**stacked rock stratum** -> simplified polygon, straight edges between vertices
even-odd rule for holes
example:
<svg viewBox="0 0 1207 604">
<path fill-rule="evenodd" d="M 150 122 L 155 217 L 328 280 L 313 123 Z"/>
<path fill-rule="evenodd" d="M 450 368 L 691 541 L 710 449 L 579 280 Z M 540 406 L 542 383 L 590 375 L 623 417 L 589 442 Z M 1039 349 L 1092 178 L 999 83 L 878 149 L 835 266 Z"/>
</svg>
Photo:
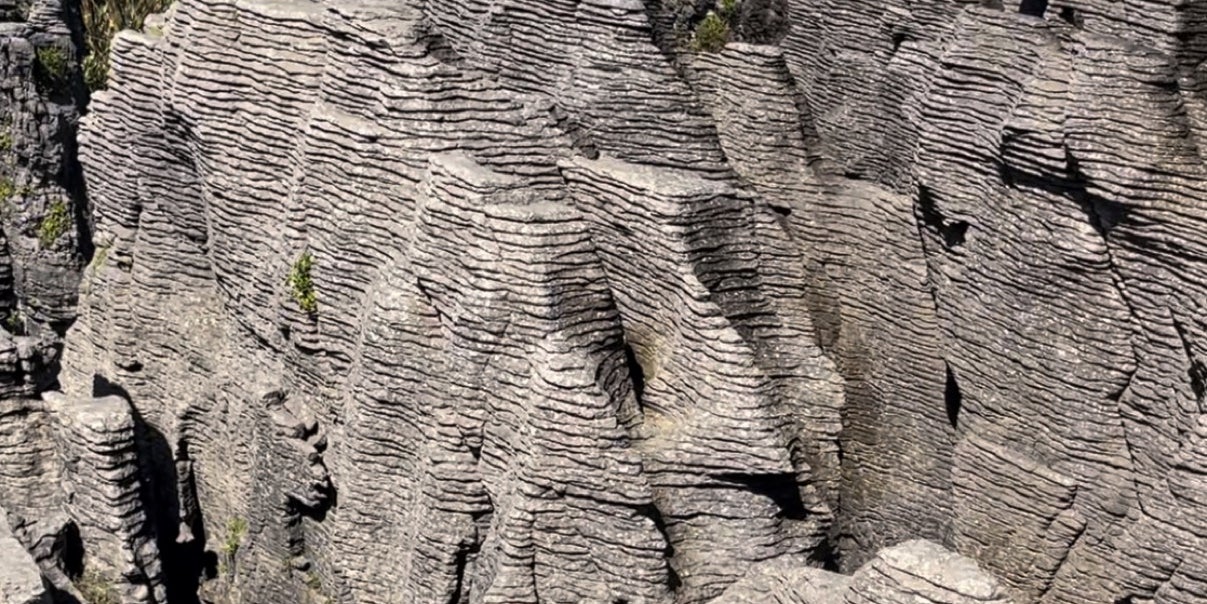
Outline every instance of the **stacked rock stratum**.
<svg viewBox="0 0 1207 604">
<path fill-rule="evenodd" d="M 78 1 L 0 2 L 0 120 L 1 191 L 0 310 L 10 313 L 0 350 L 0 603 L 183 604 L 748 604 L 1188 604 L 1207 601 L 1207 163 L 1207 2 L 1196 0 L 724 0 L 183 0 L 115 39 L 108 90 L 89 95 L 81 89 Z M 698 37 L 724 11 L 731 42 L 708 49 Z"/>
</svg>

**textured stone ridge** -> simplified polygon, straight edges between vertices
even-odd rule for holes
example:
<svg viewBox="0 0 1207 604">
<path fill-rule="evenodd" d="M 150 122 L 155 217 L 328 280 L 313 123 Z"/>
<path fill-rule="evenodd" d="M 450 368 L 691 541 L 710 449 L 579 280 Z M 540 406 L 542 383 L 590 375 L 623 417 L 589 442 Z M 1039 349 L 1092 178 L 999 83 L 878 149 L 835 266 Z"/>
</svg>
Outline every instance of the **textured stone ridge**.
<svg viewBox="0 0 1207 604">
<path fill-rule="evenodd" d="M 720 604 L 750 604 L 770 602 L 780 604 L 1011 604 L 1011 600 L 997 579 L 983 571 L 974 560 L 948 551 L 933 542 L 914 540 L 883 550 L 850 576 L 809 567 L 803 560 L 783 558 L 756 566 L 747 577 L 731 586 L 715 603 Z"/>
<path fill-rule="evenodd" d="M 27 362 L 11 375 L 7 366 L 0 373 L 0 390 L 10 397 L 14 381 L 28 394 L 53 382 L 53 364 L 57 357 L 59 336 L 75 317 L 80 273 L 90 248 L 83 184 L 76 155 L 76 126 L 87 95 L 78 67 L 76 41 L 81 32 L 78 0 L 4 0 L 0 2 L 0 318 L 5 335 L 37 345 L 21 357 Z"/>
<path fill-rule="evenodd" d="M 7 604 L 51 604 L 50 594 L 44 583 L 39 569 L 30 555 L 23 546 L 13 535 L 6 519 L 0 516 L 0 602 Z"/>
<path fill-rule="evenodd" d="M 92 219 L 33 256 L 32 218 L 59 199 L 84 207 L 71 178 L 72 97 L 47 106 L 24 79 L 40 42 L 66 43 L 73 3 L 41 3 L 29 20 L 3 28 L 3 84 L 35 124 L 46 155 L 17 165 L 27 175 L 61 175 L 5 223 L 0 256 L 0 309 L 28 308 L 35 327 L 0 342 L 0 506 L 22 520 L 13 528 L 57 597 L 73 592 L 66 580 L 101 576 L 124 603 L 649 603 L 760 602 L 1101 604 L 1200 602 L 1207 591 L 1207 188 L 1200 138 L 1207 127 L 1207 10 L 1188 1 L 744 0 L 735 40 L 718 53 L 693 54 L 682 37 L 710 4 L 664 0 L 178 0 L 168 12 L 115 39 L 110 89 L 93 97 L 78 137 Z M 60 363 L 54 335 L 74 318 Z M 76 309 L 74 276 L 88 255 Z M 83 560 L 68 558 L 77 534 Z"/>
</svg>

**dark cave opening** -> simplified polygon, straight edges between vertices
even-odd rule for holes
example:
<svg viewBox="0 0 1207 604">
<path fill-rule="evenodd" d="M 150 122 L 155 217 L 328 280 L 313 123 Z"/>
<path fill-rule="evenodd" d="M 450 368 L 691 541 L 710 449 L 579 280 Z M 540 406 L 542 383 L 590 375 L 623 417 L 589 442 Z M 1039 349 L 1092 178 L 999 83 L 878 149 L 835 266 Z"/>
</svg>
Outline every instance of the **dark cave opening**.
<svg viewBox="0 0 1207 604">
<path fill-rule="evenodd" d="M 945 246 L 950 249 L 965 244 L 966 234 L 971 225 L 966 221 L 956 221 L 946 225 L 942 232 Z"/>
<path fill-rule="evenodd" d="M 1019 13 L 1036 17 L 1042 17 L 1045 15 L 1048 5 L 1048 0 L 1022 0 L 1019 7 Z"/>
<path fill-rule="evenodd" d="M 833 539 L 826 539 L 819 544 L 817 548 L 813 551 L 810 557 L 813 561 L 819 563 L 822 569 L 830 572 L 841 573 L 840 557 L 838 551 L 833 542 Z"/>
<path fill-rule="evenodd" d="M 625 359 L 629 373 L 634 395 L 639 409 L 644 408 L 642 404 L 645 386 L 645 382 L 644 371 L 631 344 L 626 343 L 624 347 Z"/>
<path fill-rule="evenodd" d="M 944 394 L 945 398 L 946 411 L 949 422 L 953 428 L 958 428 L 959 415 L 962 407 L 962 394 L 957 380 L 950 364 L 946 364 L 946 381 Z"/>
<path fill-rule="evenodd" d="M 791 520 L 805 520 L 809 514 L 801 494 L 798 478 L 795 473 L 787 472 L 772 474 L 750 474 L 730 473 L 718 475 L 719 480 L 740 485 L 750 492 L 769 498 L 780 509 L 779 516 Z"/>
<path fill-rule="evenodd" d="M 908 37 L 904 32 L 898 32 L 893 34 L 891 39 L 892 43 L 892 49 L 894 53 L 898 51 L 900 47 Z"/>
<path fill-rule="evenodd" d="M 1188 373 L 1191 384 L 1192 390 L 1198 400 L 1203 402 L 1207 397 L 1207 365 L 1201 362 L 1196 361 L 1191 363 Z"/>
<path fill-rule="evenodd" d="M 1067 23 L 1079 28 L 1083 25 L 1082 15 L 1075 9 L 1068 6 L 1063 6 L 1060 11 L 1060 18 Z"/>
<path fill-rule="evenodd" d="M 1121 223 L 1128 213 L 1128 209 L 1125 205 L 1109 200 L 1097 197 L 1090 197 L 1087 201 L 1094 226 L 1104 238 L 1117 226 Z"/>
<path fill-rule="evenodd" d="M 650 504 L 637 508 L 637 513 L 650 519 L 654 524 L 656 529 L 663 538 L 666 545 L 664 556 L 667 561 L 668 581 L 668 586 L 671 591 L 676 591 L 682 586 L 682 580 L 671 562 L 675 554 L 675 549 L 671 539 L 665 519 L 656 505 Z"/>
<path fill-rule="evenodd" d="M 925 185 L 919 185 L 916 207 L 924 225 L 941 238 L 945 247 L 950 250 L 963 245 L 966 241 L 967 233 L 971 226 L 969 222 L 964 220 L 948 221 L 938 207 L 931 189 Z"/>
</svg>

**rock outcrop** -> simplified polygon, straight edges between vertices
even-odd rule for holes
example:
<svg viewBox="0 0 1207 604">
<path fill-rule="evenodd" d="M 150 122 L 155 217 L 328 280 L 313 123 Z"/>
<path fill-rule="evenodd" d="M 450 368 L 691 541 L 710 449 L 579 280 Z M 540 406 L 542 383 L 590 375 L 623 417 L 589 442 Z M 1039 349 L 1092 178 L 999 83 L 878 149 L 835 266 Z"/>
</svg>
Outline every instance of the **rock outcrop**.
<svg viewBox="0 0 1207 604">
<path fill-rule="evenodd" d="M 109 90 L 92 97 L 77 142 L 87 191 L 74 178 L 76 96 L 36 88 L 38 48 L 69 43 L 74 3 L 44 3 L 21 24 L 5 24 L 3 82 L 25 138 L 13 143 L 22 202 L 0 248 L 0 309 L 19 308 L 35 325 L 0 344 L 0 506 L 24 519 L 25 569 L 42 569 L 48 597 L 73 597 L 82 572 L 124 603 L 702 603 L 706 602 L 1082 604 L 1201 601 L 1207 591 L 1207 188 L 1200 134 L 1207 131 L 1207 5 L 1196 1 L 746 0 L 737 3 L 619 0 L 184 0 L 115 39 Z M 717 52 L 695 52 L 687 39 L 711 8 L 731 14 L 731 42 Z M 71 227 L 43 246 L 33 217 L 64 216 Z M 78 533 L 82 566 L 61 556 Z"/>
<path fill-rule="evenodd" d="M 40 571 L 34 560 L 19 541 L 13 535 L 6 519 L 0 516 L 0 602 L 7 604 L 50 604 L 50 594 L 45 585 Z"/>
<path fill-rule="evenodd" d="M 38 354 L 21 354 L 23 366 L 10 376 L 7 364 L 0 376 L 0 387 L 6 396 L 35 393 L 53 386 L 61 335 L 75 317 L 81 271 L 92 248 L 84 185 L 77 157 L 77 122 L 87 96 L 78 66 L 81 30 L 78 1 L 62 0 L 0 0 L 0 244 L 0 316 L 5 337 L 32 344 L 22 347 Z"/>
<path fill-rule="evenodd" d="M 729 588 L 720 598 L 713 601 L 717 604 L 866 604 L 1007 604 L 1011 601 L 997 579 L 981 570 L 974 560 L 947 551 L 939 545 L 926 541 L 910 541 L 881 551 L 875 557 L 849 576 L 809 567 L 805 560 L 782 558 L 756 566 L 749 575 Z"/>
</svg>

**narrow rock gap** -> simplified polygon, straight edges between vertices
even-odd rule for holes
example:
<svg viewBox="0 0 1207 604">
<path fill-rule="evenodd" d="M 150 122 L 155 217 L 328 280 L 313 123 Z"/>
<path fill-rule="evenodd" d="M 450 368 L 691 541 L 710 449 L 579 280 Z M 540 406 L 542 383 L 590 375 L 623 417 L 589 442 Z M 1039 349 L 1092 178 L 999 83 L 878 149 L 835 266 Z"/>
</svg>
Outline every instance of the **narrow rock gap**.
<svg viewBox="0 0 1207 604">
<path fill-rule="evenodd" d="M 971 226 L 969 222 L 963 220 L 949 221 L 937 207 L 933 194 L 927 185 L 919 185 L 916 203 L 916 207 L 923 225 L 941 238 L 946 249 L 951 250 L 961 246 L 966 242 L 967 233 Z"/>
<path fill-rule="evenodd" d="M 436 315 L 438 323 L 442 325 L 445 329 L 452 330 L 453 326 L 446 316 L 441 310 L 435 301 L 434 298 L 424 285 L 421 279 L 417 278 L 414 281 L 417 291 L 421 294 L 429 306 Z"/>
<path fill-rule="evenodd" d="M 661 512 L 655 504 L 647 504 L 636 509 L 638 514 L 650 519 L 661 536 L 666 546 L 664 553 L 664 558 L 667 562 L 668 582 L 668 588 L 673 592 L 678 592 L 682 585 L 682 581 L 672 563 L 675 553 L 675 549 L 669 534 L 667 524 Z"/>
<path fill-rule="evenodd" d="M 1113 253 L 1109 235 L 1127 216 L 1129 208 L 1116 202 L 1090 194 L 1087 189 L 1089 180 L 1082 170 L 1078 158 L 1065 146 L 1066 178 L 1071 189 L 1064 194 L 1079 205 L 1086 214 L 1091 225 L 1102 238 L 1107 262 L 1107 270 L 1120 300 L 1127 310 L 1133 334 L 1144 332 L 1142 320 L 1127 291 L 1124 278 L 1120 272 Z M 1137 351 L 1133 336 L 1128 339 L 1131 346 L 1131 370 L 1122 389 L 1112 395 L 1123 446 L 1132 470 L 1129 474 L 1133 494 L 1141 491 L 1136 475 L 1139 464 L 1124 415 L 1124 400 L 1140 370 L 1140 356 Z M 1146 514 L 1142 498 L 1137 498 L 1136 502 L 1142 514 Z"/>
<path fill-rule="evenodd" d="M 835 546 L 832 538 L 826 537 L 811 554 L 810 559 L 820 564 L 822 569 L 830 572 L 837 573 L 841 573 L 841 564 L 839 551 Z"/>
<path fill-rule="evenodd" d="M 466 581 L 465 576 L 470 563 L 471 554 L 475 553 L 480 544 L 475 543 L 468 547 L 464 546 L 460 547 L 455 555 L 455 573 L 456 581 L 453 593 L 448 601 L 454 604 L 462 602 L 464 598 L 464 593 Z"/>
<path fill-rule="evenodd" d="M 1066 148 L 1065 152 L 1066 170 L 1066 177 L 1074 188 L 1071 195 L 1086 214 L 1091 224 L 1104 239 L 1128 217 L 1129 209 L 1126 205 L 1090 193 L 1087 189 L 1090 180 L 1081 169 L 1079 160 Z"/>
<path fill-rule="evenodd" d="M 624 346 L 625 359 L 633 389 L 633 393 L 636 400 L 638 413 L 644 409 L 643 399 L 645 387 L 645 377 L 644 370 L 631 344 L 626 342 Z"/>
<path fill-rule="evenodd" d="M 1184 324 L 1174 317 L 1173 323 L 1189 364 L 1187 375 L 1193 392 L 1200 406 L 1201 411 L 1207 395 L 1207 366 L 1201 360 L 1197 359 L 1191 342 L 1190 335 Z"/>
<path fill-rule="evenodd" d="M 195 587 L 204 571 L 203 555 L 190 535 L 181 535 L 182 503 L 176 456 L 165 435 L 147 421 L 133 404 L 131 395 L 124 387 L 99 374 L 93 374 L 92 395 L 96 397 L 116 396 L 126 400 L 134 420 L 140 485 L 139 493 L 148 526 L 153 533 L 162 561 L 161 574 L 170 603 L 197 604 L 199 601 Z M 149 572 L 144 574 L 147 578 L 153 574 Z"/>
<path fill-rule="evenodd" d="M 963 405 L 962 393 L 955 374 L 950 364 L 945 361 L 946 373 L 946 380 L 944 394 L 946 410 L 947 416 L 952 428 L 958 428 L 959 416 Z"/>
<path fill-rule="evenodd" d="M 1083 25 L 1083 18 L 1080 12 L 1069 6 L 1063 6 L 1060 11 L 1060 19 L 1077 28 L 1081 28 Z"/>
<path fill-rule="evenodd" d="M 892 45 L 892 49 L 893 53 L 896 53 L 907 38 L 907 35 L 903 32 L 897 32 L 892 35 L 891 39 Z"/>
</svg>

